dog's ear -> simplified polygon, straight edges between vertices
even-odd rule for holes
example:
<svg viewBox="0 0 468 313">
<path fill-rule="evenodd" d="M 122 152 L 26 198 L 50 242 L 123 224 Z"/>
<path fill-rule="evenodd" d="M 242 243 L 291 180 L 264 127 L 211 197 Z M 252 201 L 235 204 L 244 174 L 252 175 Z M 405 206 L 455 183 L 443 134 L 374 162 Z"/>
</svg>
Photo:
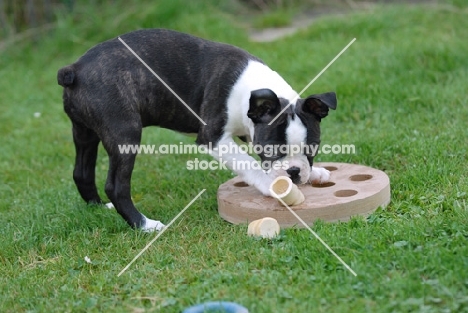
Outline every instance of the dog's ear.
<svg viewBox="0 0 468 313">
<path fill-rule="evenodd" d="M 249 102 L 250 106 L 247 115 L 254 123 L 265 123 L 271 121 L 281 111 L 281 107 L 280 102 L 276 94 L 272 90 L 268 89 L 259 89 L 251 92 L 251 96 Z"/>
<path fill-rule="evenodd" d="M 328 92 L 322 94 L 312 95 L 303 100 L 302 106 L 302 110 L 307 113 L 314 114 L 319 120 L 327 116 L 329 109 L 335 110 L 337 106 L 337 100 L 335 92 Z"/>
</svg>

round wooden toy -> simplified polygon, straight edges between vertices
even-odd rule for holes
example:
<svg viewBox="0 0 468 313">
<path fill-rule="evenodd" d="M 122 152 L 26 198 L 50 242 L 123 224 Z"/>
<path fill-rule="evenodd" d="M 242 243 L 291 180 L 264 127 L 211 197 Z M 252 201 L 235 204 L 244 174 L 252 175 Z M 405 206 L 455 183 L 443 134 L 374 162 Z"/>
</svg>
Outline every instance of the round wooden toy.
<svg viewBox="0 0 468 313">
<path fill-rule="evenodd" d="M 388 176 L 382 171 L 361 165 L 342 163 L 318 163 L 313 166 L 324 167 L 331 171 L 331 177 L 329 182 L 321 184 L 306 184 L 298 186 L 306 198 L 302 204 L 290 207 L 310 226 L 317 219 L 327 221 L 348 221 L 351 217 L 356 215 L 367 216 L 379 207 L 385 207 L 390 201 L 390 184 Z M 269 217 L 275 218 L 282 228 L 303 226 L 291 212 L 274 198 L 263 196 L 259 191 L 243 182 L 239 177 L 235 177 L 220 186 L 217 193 L 218 203 L 218 212 L 223 219 L 234 224 L 248 223 L 254 220 Z"/>
</svg>

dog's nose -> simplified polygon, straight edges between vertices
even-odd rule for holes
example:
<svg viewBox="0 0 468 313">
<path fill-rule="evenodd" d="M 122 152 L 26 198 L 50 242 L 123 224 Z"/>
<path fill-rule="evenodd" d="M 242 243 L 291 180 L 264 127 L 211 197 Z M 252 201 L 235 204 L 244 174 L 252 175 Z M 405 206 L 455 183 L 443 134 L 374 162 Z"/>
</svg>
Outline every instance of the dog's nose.
<svg viewBox="0 0 468 313">
<path fill-rule="evenodd" d="M 300 168 L 296 167 L 297 166 L 293 166 L 286 170 L 287 173 L 289 174 L 291 178 L 295 178 L 299 175 L 300 171 Z"/>
</svg>

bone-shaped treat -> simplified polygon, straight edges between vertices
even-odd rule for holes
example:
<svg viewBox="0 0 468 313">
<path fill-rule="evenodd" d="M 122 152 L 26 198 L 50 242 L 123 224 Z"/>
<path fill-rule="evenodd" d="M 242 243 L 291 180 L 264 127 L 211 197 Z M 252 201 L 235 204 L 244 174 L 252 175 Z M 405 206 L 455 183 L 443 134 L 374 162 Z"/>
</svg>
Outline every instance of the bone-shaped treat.
<svg viewBox="0 0 468 313">
<path fill-rule="evenodd" d="M 280 233 L 280 227 L 276 219 L 269 217 L 265 217 L 267 218 L 264 218 L 252 221 L 248 226 L 248 235 L 253 236 L 260 236 L 264 238 L 272 238 L 276 236 Z"/>
<path fill-rule="evenodd" d="M 283 205 L 285 204 L 289 206 L 299 205 L 305 201 L 305 198 L 303 194 L 298 188 L 292 181 L 289 177 L 285 176 L 279 176 L 271 183 L 270 188 L 270 192 L 273 197 L 277 198 L 279 202 Z"/>
</svg>

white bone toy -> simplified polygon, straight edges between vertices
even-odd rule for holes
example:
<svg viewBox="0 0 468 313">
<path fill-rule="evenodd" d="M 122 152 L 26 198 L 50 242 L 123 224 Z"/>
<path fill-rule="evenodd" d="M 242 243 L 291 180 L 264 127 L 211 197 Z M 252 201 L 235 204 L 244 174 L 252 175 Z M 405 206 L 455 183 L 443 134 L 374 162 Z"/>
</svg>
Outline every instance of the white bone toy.
<svg viewBox="0 0 468 313">
<path fill-rule="evenodd" d="M 303 194 L 296 185 L 292 182 L 290 178 L 286 176 L 279 176 L 271 183 L 270 188 L 270 192 L 272 196 L 278 199 L 278 200 L 283 206 L 285 202 L 285 204 L 289 206 L 299 205 L 305 201 L 305 198 Z"/>
<path fill-rule="evenodd" d="M 263 238 L 268 238 L 270 239 L 276 236 L 280 233 L 280 227 L 276 219 L 270 217 L 266 217 L 266 218 L 259 219 L 251 222 L 248 227 L 248 235 L 253 236 L 259 236 Z"/>
</svg>

